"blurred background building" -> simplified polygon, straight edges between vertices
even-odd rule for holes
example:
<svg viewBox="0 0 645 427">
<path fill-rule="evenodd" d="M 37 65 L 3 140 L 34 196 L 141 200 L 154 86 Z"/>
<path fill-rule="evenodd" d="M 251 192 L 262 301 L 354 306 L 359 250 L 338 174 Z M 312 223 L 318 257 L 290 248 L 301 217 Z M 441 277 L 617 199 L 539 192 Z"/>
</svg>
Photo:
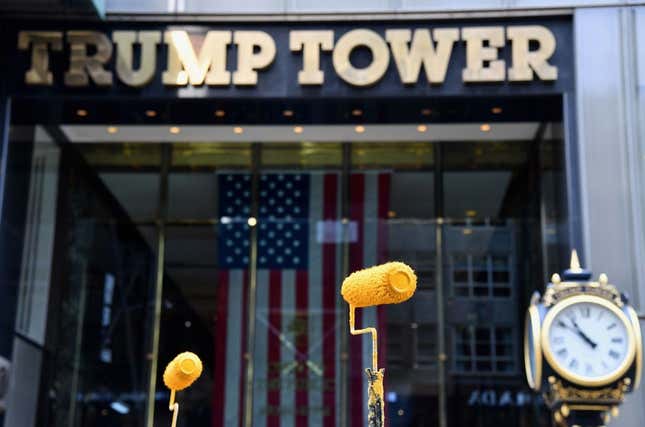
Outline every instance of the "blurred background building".
<svg viewBox="0 0 645 427">
<path fill-rule="evenodd" d="M 157 426 L 169 424 L 168 395 L 160 379 L 164 365 L 178 352 L 191 349 L 204 359 L 204 377 L 182 397 L 182 426 L 365 426 L 365 367 L 369 365 L 369 340 L 348 336 L 345 305 L 339 297 L 340 283 L 349 272 L 391 259 L 411 263 L 420 278 L 418 294 L 408 304 L 359 311 L 359 324 L 380 326 L 382 364 L 386 369 L 389 426 L 550 426 L 540 398 L 530 393 L 523 374 L 522 338 L 524 314 L 530 296 L 566 265 L 571 248 L 577 248 L 586 267 L 604 273 L 629 296 L 641 315 L 645 309 L 645 238 L 642 212 L 645 207 L 645 4 L 629 1 L 337 1 L 73 0 L 3 1 L 0 6 L 0 424 L 6 427 L 59 426 Z M 628 397 L 618 422 L 623 426 L 639 427 L 645 417 L 645 393 L 641 390 Z"/>
</svg>

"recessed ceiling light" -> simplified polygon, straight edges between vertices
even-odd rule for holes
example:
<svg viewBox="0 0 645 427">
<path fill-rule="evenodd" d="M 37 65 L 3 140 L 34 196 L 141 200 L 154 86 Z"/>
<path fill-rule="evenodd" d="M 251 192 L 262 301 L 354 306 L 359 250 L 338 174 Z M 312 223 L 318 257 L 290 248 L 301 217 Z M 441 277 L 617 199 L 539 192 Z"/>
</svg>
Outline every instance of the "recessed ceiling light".
<svg viewBox="0 0 645 427">
<path fill-rule="evenodd" d="M 172 134 L 179 134 L 181 131 L 182 130 L 178 127 L 174 126 L 169 128 L 169 132 Z"/>
<path fill-rule="evenodd" d="M 115 126 L 111 126 L 107 127 L 107 132 L 110 134 L 116 134 L 118 132 L 118 128 Z"/>
<path fill-rule="evenodd" d="M 490 124 L 485 123 L 480 126 L 480 130 L 483 132 L 488 132 L 492 129 L 491 128 Z"/>
<path fill-rule="evenodd" d="M 241 127 L 234 127 L 233 130 L 234 133 L 237 134 L 242 134 L 244 131 L 245 130 Z"/>
<path fill-rule="evenodd" d="M 145 111 L 145 115 L 150 118 L 158 116 L 157 115 L 157 111 L 149 109 Z"/>
<path fill-rule="evenodd" d="M 299 134 L 301 134 L 303 131 L 303 127 L 301 126 L 295 126 L 293 129 L 294 133 Z"/>
<path fill-rule="evenodd" d="M 417 127 L 417 131 L 421 133 L 426 132 L 428 128 L 427 127 L 426 125 L 418 125 Z"/>
<path fill-rule="evenodd" d="M 362 116 L 363 112 L 361 109 L 353 109 L 351 113 L 352 115 L 358 117 L 358 116 Z"/>
<path fill-rule="evenodd" d="M 215 113 L 214 113 L 216 117 L 220 117 L 220 118 L 225 116 L 226 114 L 225 110 L 220 109 L 216 110 Z"/>
<path fill-rule="evenodd" d="M 293 110 L 286 109 L 288 110 L 284 110 L 282 114 L 283 114 L 284 117 L 292 117 L 294 114 Z"/>
<path fill-rule="evenodd" d="M 247 224 L 251 227 L 255 227 L 253 226 L 257 225 L 257 219 L 254 217 L 249 217 L 247 221 Z"/>
<path fill-rule="evenodd" d="M 432 114 L 432 110 L 428 108 L 423 108 L 425 109 L 421 109 L 420 113 L 422 114 L 420 115 L 428 116 Z"/>
<path fill-rule="evenodd" d="M 88 111 L 85 109 L 77 109 L 76 111 L 76 115 L 80 117 L 86 117 L 88 115 Z"/>
<path fill-rule="evenodd" d="M 501 107 L 493 107 L 492 109 L 491 107 L 491 112 L 494 114 L 501 114 L 503 110 Z"/>
<path fill-rule="evenodd" d="M 361 125 L 357 125 L 355 128 L 355 132 L 358 133 L 363 133 L 365 131 L 365 127 Z"/>
</svg>

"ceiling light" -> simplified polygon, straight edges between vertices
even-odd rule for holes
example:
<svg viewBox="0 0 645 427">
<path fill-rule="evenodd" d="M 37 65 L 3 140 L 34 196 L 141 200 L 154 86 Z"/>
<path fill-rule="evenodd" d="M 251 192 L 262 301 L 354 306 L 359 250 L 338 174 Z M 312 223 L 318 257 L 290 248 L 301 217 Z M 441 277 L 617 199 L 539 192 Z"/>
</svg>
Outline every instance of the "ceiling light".
<svg viewBox="0 0 645 427">
<path fill-rule="evenodd" d="M 303 127 L 301 126 L 295 126 L 293 129 L 294 133 L 299 134 L 301 134 L 303 131 Z"/>
<path fill-rule="evenodd" d="M 417 127 L 417 131 L 421 133 L 426 132 L 428 128 L 427 127 L 426 125 L 418 125 Z"/>
<path fill-rule="evenodd" d="M 174 126 L 169 128 L 169 132 L 172 134 L 179 134 L 181 131 L 182 130 L 178 127 Z"/>
<path fill-rule="evenodd" d="M 154 110 L 146 110 L 145 113 L 146 116 L 150 118 L 155 117 L 157 116 L 157 112 Z"/>
<path fill-rule="evenodd" d="M 428 108 L 423 108 L 425 109 L 421 109 L 420 113 L 422 114 L 420 115 L 428 116 L 432 114 L 432 110 Z"/>
<path fill-rule="evenodd" d="M 357 116 L 362 116 L 363 112 L 361 109 L 355 109 L 351 111 L 352 116 L 353 116 L 359 117 Z"/>
<path fill-rule="evenodd" d="M 244 131 L 242 127 L 234 127 L 233 130 L 234 133 L 237 134 L 242 134 Z"/>
<path fill-rule="evenodd" d="M 116 134 L 118 132 L 118 128 L 114 126 L 111 126 L 107 127 L 107 132 L 110 134 Z"/>
<path fill-rule="evenodd" d="M 503 109 L 500 107 L 494 107 L 490 109 L 493 114 L 498 114 L 502 113 Z"/>
<path fill-rule="evenodd" d="M 215 116 L 220 118 L 225 116 L 226 114 L 225 110 L 224 110 L 219 109 L 214 112 Z"/>
<path fill-rule="evenodd" d="M 490 124 L 485 123 L 480 126 L 480 130 L 483 132 L 488 132 L 492 129 L 491 128 Z"/>
<path fill-rule="evenodd" d="M 466 212 L 466 216 L 471 218 L 476 216 L 477 215 L 477 211 L 475 210 L 467 210 Z"/>
<path fill-rule="evenodd" d="M 88 115 L 88 111 L 84 109 L 80 109 L 76 110 L 76 115 L 80 117 L 86 117 Z"/>
<path fill-rule="evenodd" d="M 357 125 L 355 128 L 355 132 L 358 133 L 363 133 L 365 131 L 365 127 L 361 125 Z"/>
<path fill-rule="evenodd" d="M 257 219 L 254 217 L 249 217 L 247 221 L 247 224 L 251 227 L 255 227 L 253 226 L 257 225 Z"/>
<path fill-rule="evenodd" d="M 284 117 L 292 117 L 294 114 L 293 110 L 286 109 L 288 110 L 284 110 L 282 114 L 283 114 Z"/>
</svg>

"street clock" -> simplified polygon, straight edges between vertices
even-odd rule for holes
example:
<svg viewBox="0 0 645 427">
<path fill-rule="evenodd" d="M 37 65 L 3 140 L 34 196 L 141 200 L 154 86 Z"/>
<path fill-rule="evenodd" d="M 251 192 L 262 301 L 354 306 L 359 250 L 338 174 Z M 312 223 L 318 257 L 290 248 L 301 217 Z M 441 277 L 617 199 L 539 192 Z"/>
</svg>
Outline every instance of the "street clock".
<svg viewBox="0 0 645 427">
<path fill-rule="evenodd" d="M 532 297 L 526 316 L 524 339 L 524 364 L 528 384 L 534 391 L 542 393 L 558 424 L 564 426 L 596 427 L 607 423 L 611 415 L 616 416 L 625 394 L 638 387 L 642 369 L 642 337 L 638 319 L 626 296 L 609 283 L 606 274 L 601 274 L 597 281 L 590 281 L 592 273 L 581 268 L 575 250 L 572 254 L 571 268 L 565 271 L 562 278 L 557 274 L 553 275 L 542 297 L 536 292 Z"/>
</svg>

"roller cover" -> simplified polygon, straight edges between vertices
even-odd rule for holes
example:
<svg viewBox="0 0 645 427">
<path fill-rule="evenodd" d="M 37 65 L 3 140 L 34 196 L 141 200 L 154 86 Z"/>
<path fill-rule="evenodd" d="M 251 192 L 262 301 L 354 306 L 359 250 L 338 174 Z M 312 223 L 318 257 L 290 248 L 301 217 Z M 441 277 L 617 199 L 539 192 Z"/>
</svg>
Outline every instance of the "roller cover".
<svg viewBox="0 0 645 427">
<path fill-rule="evenodd" d="M 355 307 L 365 307 L 384 304 L 400 303 L 410 298 L 415 293 L 417 279 L 413 270 L 407 265 L 401 262 L 390 262 L 355 272 L 345 279 L 342 286 L 341 293 L 346 302 Z"/>
<path fill-rule="evenodd" d="M 164 372 L 163 377 L 164 382 L 167 387 L 172 390 L 182 390 L 190 386 L 202 373 L 202 363 L 198 356 L 190 352 L 185 352 L 176 356 L 167 366 Z"/>
</svg>

